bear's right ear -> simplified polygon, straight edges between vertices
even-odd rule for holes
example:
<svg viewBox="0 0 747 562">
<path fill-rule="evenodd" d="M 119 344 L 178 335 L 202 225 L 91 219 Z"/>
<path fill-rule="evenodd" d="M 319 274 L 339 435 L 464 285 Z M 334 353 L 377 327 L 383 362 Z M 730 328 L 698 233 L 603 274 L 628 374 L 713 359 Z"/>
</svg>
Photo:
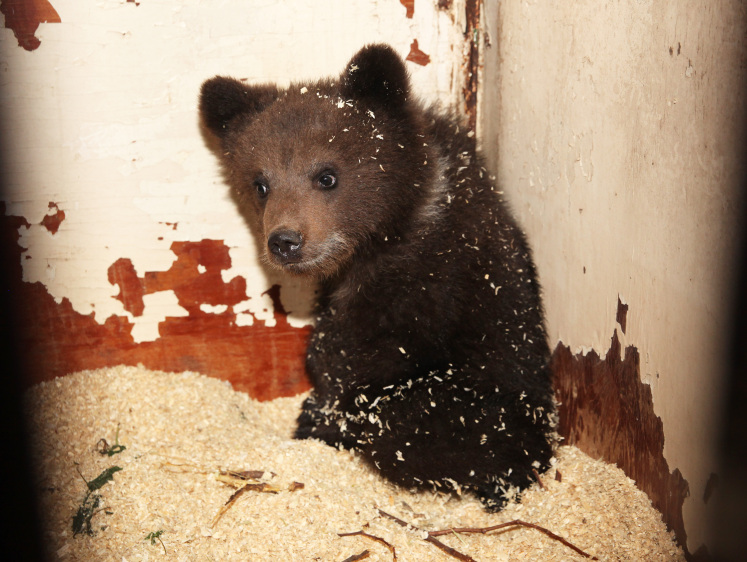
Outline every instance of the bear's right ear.
<svg viewBox="0 0 747 562">
<path fill-rule="evenodd" d="M 390 46 L 382 44 L 373 44 L 363 48 L 351 59 L 341 77 L 341 90 L 343 95 L 347 97 L 361 100 L 370 105 L 382 107 L 395 113 L 405 108 L 410 94 L 409 76 L 402 58 Z"/>
<path fill-rule="evenodd" d="M 240 81 L 232 78 L 217 76 L 203 83 L 200 94 L 199 109 L 206 126 L 217 136 L 221 139 L 225 137 L 229 130 L 229 123 L 236 117 L 240 115 L 249 115 L 259 113 L 275 100 L 278 95 L 277 86 L 270 85 L 247 86 Z"/>
</svg>

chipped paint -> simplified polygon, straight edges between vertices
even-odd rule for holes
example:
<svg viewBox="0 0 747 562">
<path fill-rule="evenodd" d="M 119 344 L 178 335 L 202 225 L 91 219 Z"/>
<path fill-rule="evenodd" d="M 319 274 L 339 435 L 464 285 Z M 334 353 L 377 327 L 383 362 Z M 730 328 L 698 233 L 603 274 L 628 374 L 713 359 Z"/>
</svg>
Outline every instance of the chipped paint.
<svg viewBox="0 0 747 562">
<path fill-rule="evenodd" d="M 61 18 L 53 6 L 46 0 L 1 0 L 0 5 L 0 11 L 5 17 L 5 28 L 12 29 L 17 41 L 18 46 L 28 51 L 32 51 L 38 48 L 42 42 L 35 34 L 41 23 L 61 23 Z"/>
<path fill-rule="evenodd" d="M 464 37 L 465 52 L 464 57 L 464 78 L 463 95 L 465 110 L 470 128 L 474 131 L 477 125 L 478 91 L 480 72 L 481 52 L 480 40 L 481 28 L 481 10 L 482 0 L 467 0 L 465 6 L 466 27 Z"/>
<path fill-rule="evenodd" d="M 619 325 L 622 333 L 625 334 L 627 326 L 627 319 L 628 305 L 623 303 L 619 295 L 618 296 L 618 303 L 616 319 L 617 324 Z"/>
<path fill-rule="evenodd" d="M 429 55 L 428 55 L 419 49 L 418 40 L 414 39 L 410 46 L 410 51 L 405 60 L 410 61 L 422 66 L 429 64 L 431 60 Z"/>
<path fill-rule="evenodd" d="M 158 305 L 161 299 L 175 299 L 187 312 L 182 317 L 168 316 L 157 322 L 153 313 L 144 318 L 146 322 L 135 325 L 127 315 L 111 315 L 101 324 L 96 321 L 93 314 L 85 315 L 76 312 L 67 298 L 56 301 L 41 282 L 28 283 L 21 279 L 21 258 L 26 251 L 19 245 L 19 231 L 32 226 L 25 218 L 5 215 L 4 203 L 0 202 L 2 239 L 14 254 L 8 278 L 13 299 L 23 320 L 17 338 L 25 352 L 27 385 L 79 370 L 122 364 L 135 365 L 140 363 L 152 369 L 171 371 L 189 370 L 207 373 L 231 382 L 234 387 L 260 400 L 296 394 L 310 388 L 303 367 L 308 328 L 292 328 L 281 300 L 281 287 L 276 285 L 265 292 L 271 303 L 273 323 L 255 320 L 250 327 L 237 325 L 234 314 L 226 303 L 238 300 L 234 290 L 244 282 L 235 278 L 227 283 L 215 282 L 221 267 L 228 266 L 227 249 L 215 240 L 174 245 L 180 255 L 169 270 L 138 278 L 124 258 L 111 268 L 113 281 L 120 287 L 119 297 L 131 311 L 140 314 Z M 156 335 L 138 343 L 135 333 L 138 329 L 146 332 L 156 330 Z M 207 262 L 206 273 L 195 275 L 194 271 L 197 262 Z"/>
<path fill-rule="evenodd" d="M 557 399 L 560 404 L 558 431 L 567 444 L 575 445 L 594 458 L 601 458 L 618 466 L 650 497 L 655 508 L 661 512 L 668 528 L 674 531 L 680 544 L 687 545 L 682 506 L 689 493 L 689 486 L 678 469 L 670 470 L 664 455 L 664 436 L 662 420 L 654 413 L 651 387 L 641 381 L 639 351 L 633 346 L 626 347 L 621 360 L 622 345 L 615 329 L 605 360 L 593 351 L 583 355 L 573 355 L 569 347 L 558 343 L 552 361 Z"/>
<path fill-rule="evenodd" d="M 52 234 L 56 234 L 61 224 L 65 219 L 66 216 L 64 211 L 60 209 L 56 203 L 50 202 L 48 206 L 49 210 L 48 212 L 42 220 L 40 224 Z"/>
<path fill-rule="evenodd" d="M 406 9 L 406 17 L 410 19 L 412 19 L 414 15 L 414 11 L 415 1 L 413 0 L 400 0 L 400 2 Z"/>
<path fill-rule="evenodd" d="M 122 257 L 109 268 L 109 282 L 120 286 L 120 291 L 116 298 L 122 302 L 125 310 L 136 316 L 141 316 L 144 310 L 143 297 L 149 294 L 167 290 L 174 290 L 181 307 L 185 309 L 189 315 L 197 313 L 201 304 L 233 306 L 247 299 L 246 290 L 247 284 L 244 278 L 236 276 L 226 283 L 222 278 L 222 271 L 230 269 L 231 261 L 228 248 L 222 241 L 212 240 L 204 240 L 197 242 L 174 242 L 170 247 L 177 258 L 167 271 L 147 271 L 139 278 L 131 261 Z"/>
</svg>

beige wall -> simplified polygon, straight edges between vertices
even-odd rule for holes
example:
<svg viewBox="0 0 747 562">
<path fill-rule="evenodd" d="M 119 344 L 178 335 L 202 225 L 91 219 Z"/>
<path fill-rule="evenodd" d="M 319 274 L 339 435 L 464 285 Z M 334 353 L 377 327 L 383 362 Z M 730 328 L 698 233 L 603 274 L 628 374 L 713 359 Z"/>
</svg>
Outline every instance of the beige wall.
<svg viewBox="0 0 747 562">
<path fill-rule="evenodd" d="M 483 21 L 492 45 L 485 50 L 480 120 L 484 147 L 533 244 L 545 295 L 551 344 L 564 343 L 577 353 L 593 349 L 604 356 L 615 328 L 618 296 L 629 308 L 624 345 L 635 345 L 641 354 L 641 377 L 652 388 L 655 410 L 664 423 L 665 456 L 671 470 L 679 467 L 691 489 L 683 509 L 691 553 L 704 541 L 704 488 L 710 473 L 716 470 L 713 447 L 724 349 L 724 315 L 735 232 L 738 180 L 745 147 L 741 126 L 745 116 L 744 6 L 739 2 L 681 1 L 675 2 L 487 2 Z"/>
</svg>

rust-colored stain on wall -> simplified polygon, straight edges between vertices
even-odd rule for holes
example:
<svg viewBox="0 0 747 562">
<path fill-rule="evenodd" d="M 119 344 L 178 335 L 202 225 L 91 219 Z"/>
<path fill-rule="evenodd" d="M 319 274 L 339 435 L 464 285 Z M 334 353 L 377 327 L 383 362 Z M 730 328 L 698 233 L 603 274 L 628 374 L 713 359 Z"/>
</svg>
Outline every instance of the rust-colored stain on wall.
<svg viewBox="0 0 747 562">
<path fill-rule="evenodd" d="M 46 0 L 1 0 L 0 5 L 0 11 L 5 15 L 5 27 L 13 30 L 19 46 L 28 51 L 32 51 L 38 48 L 42 42 L 34 35 L 40 23 L 61 23 L 61 18 L 52 5 Z"/>
<path fill-rule="evenodd" d="M 65 219 L 65 212 L 60 209 L 57 204 L 53 202 L 49 202 L 48 208 L 54 212 L 45 216 L 41 223 L 52 235 L 56 234 L 59 229 L 60 225 Z"/>
<path fill-rule="evenodd" d="M 586 355 L 573 355 L 568 347 L 559 344 L 554 353 L 552 361 L 557 398 L 560 403 L 558 431 L 567 444 L 575 445 L 594 458 L 601 458 L 620 467 L 650 498 L 655 508 L 661 512 L 668 527 L 673 530 L 680 544 L 685 548 L 687 543 L 681 507 L 689 492 L 688 485 L 677 468 L 671 473 L 663 453 L 664 437 L 662 420 L 654 413 L 651 388 L 640 380 L 640 358 L 636 347 L 628 346 L 621 360 L 621 344 L 615 329 L 610 348 L 603 361 L 594 350 Z"/>
<path fill-rule="evenodd" d="M 231 261 L 227 247 L 221 240 L 203 240 L 199 242 L 173 242 L 171 249 L 177 257 L 168 271 L 160 272 L 146 272 L 142 278 L 138 277 L 130 258 L 119 258 L 108 270 L 109 282 L 120 286 L 120 293 L 116 298 L 122 302 L 125 309 L 135 316 L 142 316 L 144 309 L 143 296 L 162 291 L 173 290 L 180 306 L 184 308 L 190 316 L 198 316 L 206 314 L 199 307 L 204 304 L 213 306 L 224 305 L 230 308 L 246 299 L 246 280 L 238 275 L 227 283 L 223 281 L 221 271 L 231 268 Z"/>
<path fill-rule="evenodd" d="M 400 0 L 400 2 L 406 9 L 406 17 L 411 19 L 414 15 L 414 4 L 415 4 L 414 0 Z"/>
<path fill-rule="evenodd" d="M 21 322 L 19 338 L 25 362 L 26 384 L 31 384 L 80 370 L 124 364 L 133 365 L 140 363 L 151 369 L 177 372 L 191 370 L 230 381 L 234 388 L 262 400 L 294 395 L 311 388 L 304 370 L 305 350 L 309 329 L 292 327 L 280 302 L 280 286 L 273 286 L 267 292 L 273 303 L 274 327 L 256 319 L 252 326 L 238 326 L 231 305 L 245 300 L 245 279 L 238 276 L 226 283 L 221 279 L 221 271 L 231 266 L 228 249 L 222 241 L 176 242 L 171 246 L 177 258 L 169 270 L 162 272 L 147 272 L 139 278 L 128 258 L 119 259 L 109 269 L 110 281 L 121 288 L 118 297 L 135 317 L 143 313 L 143 296 L 159 290 L 173 290 L 188 316 L 166 319 L 158 325 L 159 337 L 154 341 L 136 343 L 132 336 L 133 324 L 125 317 L 112 315 L 101 325 L 92 315 L 79 314 L 65 297 L 58 305 L 41 282 L 22 282 L 21 256 L 25 250 L 19 246 L 19 229 L 31 227 L 23 217 L 5 216 L 5 205 L 0 201 L 2 242 L 13 250 L 13 257 L 8 264 L 12 295 Z M 206 312 L 199 308 L 203 305 L 227 305 L 223 313 Z"/>
<path fill-rule="evenodd" d="M 618 295 L 618 306 L 617 310 L 616 321 L 620 326 L 622 333 L 626 334 L 627 315 L 628 309 L 628 304 L 623 304 Z"/>
<path fill-rule="evenodd" d="M 410 51 L 407 56 L 405 60 L 413 62 L 422 66 L 425 66 L 430 63 L 430 56 L 425 53 L 419 49 L 418 40 L 414 39 L 410 46 Z"/>
</svg>

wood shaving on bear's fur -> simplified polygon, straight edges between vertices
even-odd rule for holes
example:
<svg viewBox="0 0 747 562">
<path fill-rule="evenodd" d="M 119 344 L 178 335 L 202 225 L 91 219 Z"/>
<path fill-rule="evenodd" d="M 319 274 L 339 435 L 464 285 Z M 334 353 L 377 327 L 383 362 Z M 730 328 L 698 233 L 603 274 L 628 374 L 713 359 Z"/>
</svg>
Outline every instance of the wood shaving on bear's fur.
<svg viewBox="0 0 747 562">
<path fill-rule="evenodd" d="M 684 561 L 682 552 L 645 495 L 616 467 L 590 458 L 574 447 L 559 447 L 553 467 L 543 479 L 544 489 L 535 484 L 498 514 L 487 513 L 477 498 L 424 492 L 414 493 L 391 485 L 349 451 L 339 451 L 314 440 L 291 440 L 303 396 L 261 403 L 233 390 L 228 383 L 194 373 L 160 373 L 137 367 L 120 367 L 77 373 L 34 386 L 27 393 L 25 405 L 31 428 L 36 482 L 50 560 L 121 562 L 216 560 L 226 561 L 303 560 L 340 561 L 368 552 L 367 560 L 392 561 L 391 544 L 399 560 L 418 561 L 454 560 L 423 539 L 423 532 L 459 527 L 485 527 L 518 518 L 544 527 L 601 560 Z M 529 560 L 560 561 L 587 560 L 534 529 L 517 528 L 485 535 L 445 535 L 438 539 L 478 561 Z M 91 534 L 73 534 L 72 521 L 87 494 L 89 482 L 114 466 L 121 467 L 97 492 L 101 501 L 91 520 Z M 237 490 L 220 479 L 220 471 L 249 474 L 275 493 L 248 490 L 236 498 L 211 528 L 211 523 Z M 121 446 L 113 457 L 101 453 L 97 445 L 101 439 Z M 419 531 L 402 527 L 378 514 L 380 509 L 414 525 Z M 361 535 L 339 536 L 359 531 L 382 538 L 383 544 Z M 562 482 L 554 478 L 555 470 L 562 472 Z"/>
</svg>

